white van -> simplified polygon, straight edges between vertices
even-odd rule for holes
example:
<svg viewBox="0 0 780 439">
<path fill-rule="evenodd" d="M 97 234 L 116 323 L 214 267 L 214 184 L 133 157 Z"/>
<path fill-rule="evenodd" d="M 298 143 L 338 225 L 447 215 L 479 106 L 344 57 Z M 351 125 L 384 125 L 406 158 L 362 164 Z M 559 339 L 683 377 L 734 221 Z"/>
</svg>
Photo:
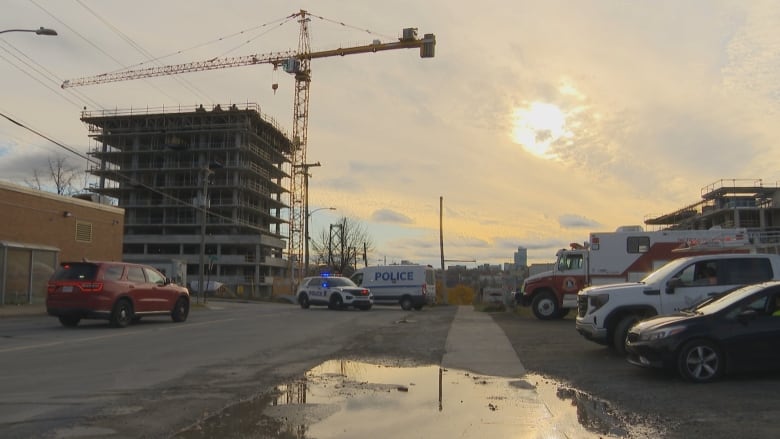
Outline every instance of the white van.
<svg viewBox="0 0 780 439">
<path fill-rule="evenodd" d="M 369 289 L 373 295 L 375 304 L 399 304 L 403 310 L 420 310 L 425 304 L 434 304 L 436 296 L 436 276 L 435 271 L 431 266 L 419 265 L 388 265 L 384 266 L 370 266 L 359 269 L 351 276 L 352 281 L 358 285 Z"/>
</svg>

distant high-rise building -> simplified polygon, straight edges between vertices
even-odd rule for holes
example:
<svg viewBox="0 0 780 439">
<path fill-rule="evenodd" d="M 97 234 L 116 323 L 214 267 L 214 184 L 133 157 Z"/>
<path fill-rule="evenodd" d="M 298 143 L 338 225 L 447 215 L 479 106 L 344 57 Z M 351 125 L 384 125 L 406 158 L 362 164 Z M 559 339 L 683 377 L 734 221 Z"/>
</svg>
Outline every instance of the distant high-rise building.
<svg viewBox="0 0 780 439">
<path fill-rule="evenodd" d="M 527 266 L 527 249 L 519 245 L 518 251 L 514 253 L 514 261 L 516 268 L 525 267 Z"/>
</svg>

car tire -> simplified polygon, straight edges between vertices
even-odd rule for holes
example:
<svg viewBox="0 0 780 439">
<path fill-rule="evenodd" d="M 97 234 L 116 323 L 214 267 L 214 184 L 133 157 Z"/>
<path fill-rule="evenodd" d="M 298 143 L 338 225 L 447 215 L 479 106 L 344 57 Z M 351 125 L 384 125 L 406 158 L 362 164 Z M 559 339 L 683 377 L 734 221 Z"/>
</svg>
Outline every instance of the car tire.
<svg viewBox="0 0 780 439">
<path fill-rule="evenodd" d="M 304 293 L 299 296 L 298 302 L 301 308 L 304 309 L 309 309 L 310 307 L 310 302 L 307 294 Z"/>
<path fill-rule="evenodd" d="M 407 311 L 411 310 L 413 306 L 411 298 L 407 297 L 403 297 L 400 302 L 400 304 L 401 308 L 405 311 Z"/>
<path fill-rule="evenodd" d="M 704 383 L 713 381 L 719 378 L 723 373 L 725 364 L 724 363 L 725 358 L 720 348 L 714 343 L 708 340 L 701 339 L 689 341 L 680 349 L 678 357 L 678 371 L 681 377 L 689 381 L 700 383 Z"/>
<path fill-rule="evenodd" d="M 557 299 L 553 293 L 549 292 L 544 292 L 535 296 L 532 302 L 532 311 L 536 318 L 542 320 L 552 320 L 558 317 L 559 311 L 559 307 Z"/>
<path fill-rule="evenodd" d="M 80 317 L 76 316 L 59 316 L 59 320 L 62 326 L 67 327 L 76 327 L 79 323 L 81 319 Z"/>
<path fill-rule="evenodd" d="M 123 328 L 128 326 L 132 320 L 133 316 L 133 312 L 132 305 L 128 299 L 119 299 L 114 306 L 111 314 L 110 321 L 111 325 L 118 328 Z"/>
<path fill-rule="evenodd" d="M 343 309 L 344 305 L 343 304 L 343 300 L 340 295 L 336 294 L 334 294 L 331 298 L 329 303 L 329 307 L 330 309 L 339 310 Z"/>
<path fill-rule="evenodd" d="M 179 297 L 177 301 L 171 314 L 171 317 L 174 322 L 183 322 L 187 320 L 189 311 L 189 301 L 183 297 Z"/>
<path fill-rule="evenodd" d="M 614 327 L 612 332 L 611 347 L 619 354 L 626 355 L 625 342 L 628 335 L 628 332 L 631 327 L 640 320 L 638 316 L 634 314 L 630 314 L 622 317 Z"/>
</svg>

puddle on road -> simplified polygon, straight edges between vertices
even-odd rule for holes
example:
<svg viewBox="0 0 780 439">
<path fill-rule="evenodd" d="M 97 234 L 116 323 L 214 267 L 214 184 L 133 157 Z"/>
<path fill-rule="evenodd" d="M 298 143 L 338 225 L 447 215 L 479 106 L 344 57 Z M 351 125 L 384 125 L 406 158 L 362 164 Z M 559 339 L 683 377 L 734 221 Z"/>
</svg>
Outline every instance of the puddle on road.
<svg viewBox="0 0 780 439">
<path fill-rule="evenodd" d="M 477 375 L 461 370 L 443 369 L 438 366 L 412 367 L 386 366 L 346 360 L 332 360 L 315 367 L 296 380 L 276 387 L 274 393 L 238 403 L 174 437 L 181 439 L 219 438 L 373 438 L 520 438 L 618 438 L 659 437 L 663 436 L 644 427 L 628 426 L 610 411 L 608 404 L 541 376 L 527 375 L 520 380 Z"/>
</svg>

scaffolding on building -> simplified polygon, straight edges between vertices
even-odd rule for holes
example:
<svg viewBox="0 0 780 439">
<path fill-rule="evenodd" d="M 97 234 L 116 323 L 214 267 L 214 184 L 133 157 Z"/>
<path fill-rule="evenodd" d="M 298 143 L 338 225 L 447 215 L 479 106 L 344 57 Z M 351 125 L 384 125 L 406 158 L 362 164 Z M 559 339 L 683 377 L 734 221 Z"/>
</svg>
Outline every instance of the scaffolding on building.
<svg viewBox="0 0 780 439">
<path fill-rule="evenodd" d="M 249 298 L 271 296 L 274 279 L 285 276 L 286 264 L 283 252 L 286 245 L 282 228 L 287 222 L 282 212 L 290 207 L 282 201 L 287 192 L 282 181 L 291 177 L 283 168 L 290 165 L 293 143 L 272 119 L 263 116 L 256 104 L 213 105 L 210 109 L 200 106 L 138 110 L 84 111 L 80 119 L 88 125 L 89 136 L 95 144 L 88 153 L 100 162 L 88 170 L 100 180 L 91 190 L 103 196 L 116 199 L 118 207 L 125 208 L 125 220 L 123 258 L 129 261 L 168 258 L 186 260 L 188 279 L 200 277 L 198 285 L 209 285 L 202 280 L 204 270 L 211 281 L 217 281 L 226 287 L 220 293 Z"/>
</svg>

